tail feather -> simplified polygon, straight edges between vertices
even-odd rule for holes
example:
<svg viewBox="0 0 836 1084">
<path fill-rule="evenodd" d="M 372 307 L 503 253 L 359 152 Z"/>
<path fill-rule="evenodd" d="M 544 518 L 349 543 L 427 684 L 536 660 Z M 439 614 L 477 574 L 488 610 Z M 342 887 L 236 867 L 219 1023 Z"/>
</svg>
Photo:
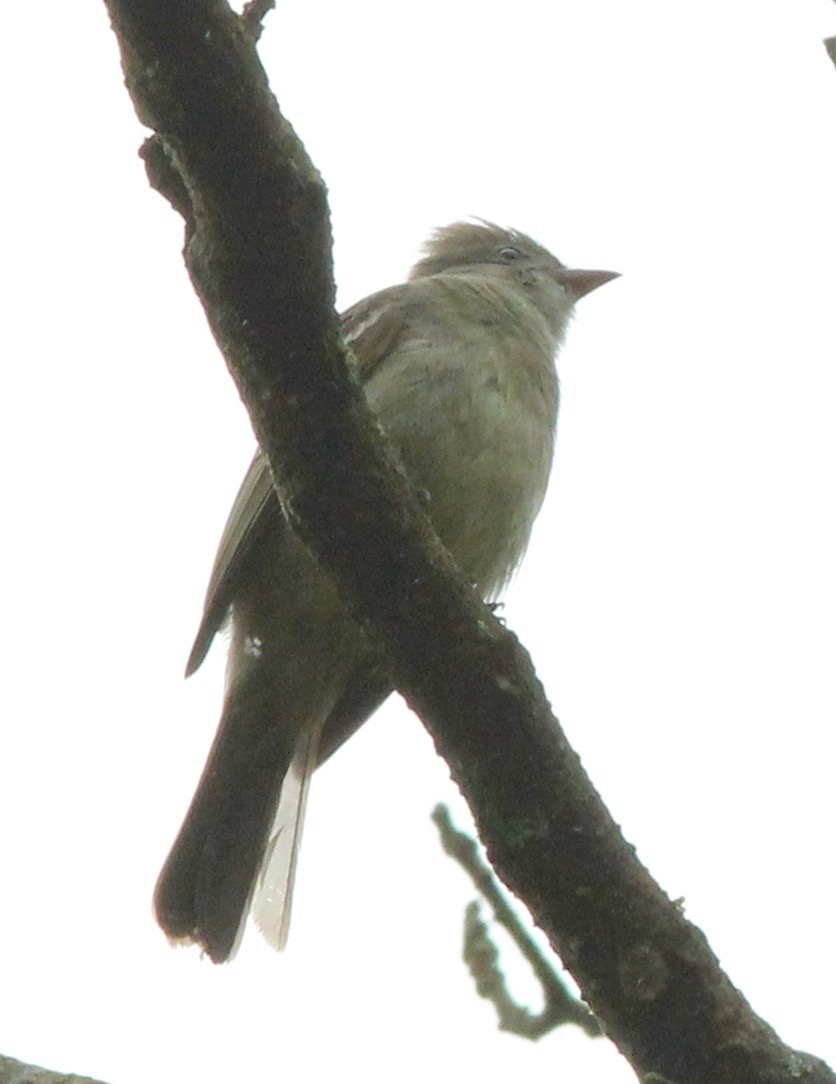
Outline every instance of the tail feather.
<svg viewBox="0 0 836 1084">
<path fill-rule="evenodd" d="M 221 722 L 191 806 L 158 881 L 154 899 L 158 921 L 170 938 L 199 943 L 215 962 L 227 961 L 234 951 L 251 904 L 257 903 L 257 920 L 269 942 L 279 948 L 285 941 L 308 782 L 318 757 L 321 734 L 348 687 L 365 689 L 361 671 L 377 670 L 363 635 L 347 618 L 334 588 L 321 574 L 305 550 L 284 545 L 273 553 L 264 570 L 233 605 L 226 696 Z"/>
<path fill-rule="evenodd" d="M 301 739 L 284 780 L 281 796 L 260 873 L 257 880 L 252 911 L 259 930 L 270 945 L 280 951 L 285 948 L 289 932 L 293 894 L 307 798 L 312 774 L 317 765 L 321 733 L 321 726 Z"/>
<path fill-rule="evenodd" d="M 229 697 L 220 726 L 196 794 L 157 883 L 154 900 L 158 921 L 170 939 L 196 942 L 217 962 L 228 960 L 234 953 L 248 910 L 287 770 L 294 756 L 293 737 L 276 724 L 275 711 L 268 713 L 239 695 Z"/>
</svg>

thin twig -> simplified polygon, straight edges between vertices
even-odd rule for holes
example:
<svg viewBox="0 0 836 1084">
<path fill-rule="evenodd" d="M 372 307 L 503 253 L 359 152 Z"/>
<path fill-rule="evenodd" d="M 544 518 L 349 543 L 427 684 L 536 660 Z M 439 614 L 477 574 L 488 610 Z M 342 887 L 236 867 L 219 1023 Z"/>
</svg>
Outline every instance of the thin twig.
<svg viewBox="0 0 836 1084">
<path fill-rule="evenodd" d="M 493 1002 L 498 1015 L 500 1028 L 534 1040 L 564 1023 L 578 1024 L 589 1036 L 601 1036 L 600 1025 L 584 1003 L 573 996 L 509 904 L 488 864 L 483 861 L 475 841 L 453 825 L 448 808 L 440 803 L 433 812 L 432 818 L 438 828 L 443 848 L 470 877 L 475 887 L 491 907 L 496 921 L 503 926 L 531 967 L 543 991 L 544 1009 L 537 1015 L 516 1004 L 507 989 L 504 976 L 498 965 L 499 954 L 479 913 L 478 903 L 468 904 L 465 915 L 464 958 L 474 978 L 479 993 Z"/>
<path fill-rule="evenodd" d="M 269 11 L 274 10 L 276 5 L 275 0 L 248 0 L 241 13 L 240 18 L 245 30 L 254 42 L 258 42 L 263 30 L 263 21 Z"/>
</svg>

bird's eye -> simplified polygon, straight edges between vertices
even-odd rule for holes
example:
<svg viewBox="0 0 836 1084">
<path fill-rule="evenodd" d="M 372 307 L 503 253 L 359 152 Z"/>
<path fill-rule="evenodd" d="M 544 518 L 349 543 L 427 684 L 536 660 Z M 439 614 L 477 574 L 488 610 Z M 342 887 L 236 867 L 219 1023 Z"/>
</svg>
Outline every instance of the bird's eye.
<svg viewBox="0 0 836 1084">
<path fill-rule="evenodd" d="M 520 258 L 522 254 L 519 249 L 511 246 L 504 246 L 498 250 L 498 257 L 504 262 L 511 262 Z"/>
</svg>

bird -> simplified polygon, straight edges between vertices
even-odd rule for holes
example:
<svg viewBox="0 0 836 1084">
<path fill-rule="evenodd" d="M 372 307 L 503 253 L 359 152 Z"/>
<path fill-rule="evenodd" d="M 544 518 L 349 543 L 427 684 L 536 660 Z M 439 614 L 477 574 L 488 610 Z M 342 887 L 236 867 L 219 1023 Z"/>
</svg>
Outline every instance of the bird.
<svg viewBox="0 0 836 1084">
<path fill-rule="evenodd" d="M 157 921 L 173 943 L 196 943 L 216 964 L 234 957 L 251 910 L 266 941 L 279 950 L 286 944 L 304 811 L 311 774 L 383 703 L 394 687 L 385 660 L 350 616 L 335 585 L 291 529 L 275 492 L 267 459 L 259 449 L 244 479 L 221 537 L 186 675 L 200 667 L 216 634 L 229 628 L 226 686 L 221 719 L 194 797 L 159 877 L 153 898 Z M 371 408 L 400 455 L 407 476 L 420 495 L 439 538 L 486 602 L 497 600 L 522 559 L 550 477 L 558 413 L 559 385 L 555 364 L 578 299 L 617 277 L 617 272 L 569 268 L 526 234 L 479 219 L 457 222 L 433 232 L 406 280 L 357 302 L 342 315 L 342 330 Z"/>
</svg>

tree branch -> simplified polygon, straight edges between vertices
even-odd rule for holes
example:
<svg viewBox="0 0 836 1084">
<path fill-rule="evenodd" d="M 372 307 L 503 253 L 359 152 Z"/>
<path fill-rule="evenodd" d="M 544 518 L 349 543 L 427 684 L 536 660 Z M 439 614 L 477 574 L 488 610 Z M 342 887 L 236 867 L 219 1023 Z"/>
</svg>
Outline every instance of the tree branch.
<svg viewBox="0 0 836 1084">
<path fill-rule="evenodd" d="M 66 1074 L 27 1064 L 5 1056 L 0 1056 L 0 1084 L 101 1084 L 101 1082 L 74 1074 Z"/>
<path fill-rule="evenodd" d="M 355 615 L 388 649 L 396 685 L 425 722 L 471 807 L 491 861 L 506 884 L 525 901 L 583 991 L 584 998 L 641 1077 L 653 1072 L 672 1081 L 734 1084 L 836 1080 L 822 1062 L 785 1047 L 722 973 L 701 932 L 686 922 L 625 844 L 553 717 L 526 652 L 457 573 L 388 451 L 345 359 L 334 305 L 326 190 L 289 124 L 280 115 L 247 31 L 223 0 L 106 0 L 122 52 L 126 81 L 141 120 L 157 132 L 189 198 L 186 265 L 274 473 L 278 494 L 295 528 L 340 585 Z"/>
<path fill-rule="evenodd" d="M 531 1039 L 537 1039 L 559 1026 L 569 1023 L 578 1025 L 591 1037 L 601 1036 L 601 1028 L 593 1014 L 569 992 L 550 960 L 546 958 L 503 895 L 489 867 L 483 862 L 475 841 L 454 826 L 447 807 L 439 804 L 432 814 L 445 850 L 470 877 L 475 887 L 492 908 L 496 922 L 503 926 L 534 972 L 543 993 L 544 1007 L 541 1013 L 534 1014 L 513 1002 L 499 966 L 498 953 L 480 916 L 478 903 L 471 901 L 466 910 L 463 956 L 474 978 L 479 993 L 493 1002 L 497 1012 L 500 1028 Z"/>
</svg>

